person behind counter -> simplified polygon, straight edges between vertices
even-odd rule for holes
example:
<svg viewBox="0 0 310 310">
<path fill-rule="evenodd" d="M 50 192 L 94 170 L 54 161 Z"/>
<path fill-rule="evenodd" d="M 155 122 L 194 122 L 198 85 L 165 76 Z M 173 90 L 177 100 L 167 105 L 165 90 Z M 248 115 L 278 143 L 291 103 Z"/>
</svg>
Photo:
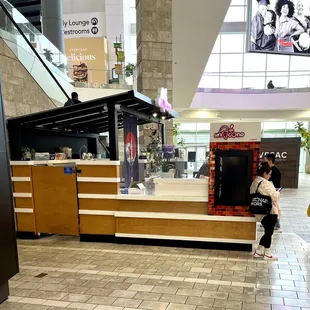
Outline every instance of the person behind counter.
<svg viewBox="0 0 310 310">
<path fill-rule="evenodd" d="M 196 178 L 208 178 L 209 176 L 209 157 L 207 157 L 205 161 L 201 167 L 200 168 L 197 174 L 196 173 Z"/>
<path fill-rule="evenodd" d="M 64 107 L 70 106 L 81 103 L 81 101 L 79 99 L 78 93 L 74 92 L 72 92 L 71 95 L 71 99 L 68 100 L 64 105 Z"/>
</svg>

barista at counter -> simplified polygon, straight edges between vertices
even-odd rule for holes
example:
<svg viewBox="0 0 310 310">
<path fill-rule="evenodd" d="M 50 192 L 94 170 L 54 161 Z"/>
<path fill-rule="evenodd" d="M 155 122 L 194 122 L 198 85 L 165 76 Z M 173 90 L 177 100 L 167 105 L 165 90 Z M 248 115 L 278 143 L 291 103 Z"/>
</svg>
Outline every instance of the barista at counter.
<svg viewBox="0 0 310 310">
<path fill-rule="evenodd" d="M 204 163 L 203 164 L 200 168 L 197 174 L 196 173 L 196 178 L 201 178 L 201 179 L 209 177 L 209 157 L 207 156 Z"/>
<path fill-rule="evenodd" d="M 71 99 L 68 100 L 64 105 L 64 107 L 70 106 L 81 103 L 81 101 L 79 99 L 78 93 L 74 92 L 72 92 L 71 95 Z"/>
</svg>

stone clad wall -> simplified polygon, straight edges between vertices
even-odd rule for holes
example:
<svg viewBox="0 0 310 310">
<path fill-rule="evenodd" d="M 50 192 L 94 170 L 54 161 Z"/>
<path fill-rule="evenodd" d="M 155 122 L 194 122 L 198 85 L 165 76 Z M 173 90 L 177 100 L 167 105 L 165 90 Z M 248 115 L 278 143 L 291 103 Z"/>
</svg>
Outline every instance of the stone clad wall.
<svg viewBox="0 0 310 310">
<path fill-rule="evenodd" d="M 0 71 L 2 74 L 2 84 L 4 101 L 5 113 L 6 117 L 13 117 L 46 110 L 53 108 L 56 106 L 53 101 L 49 98 L 9 48 L 4 41 L 0 37 Z"/>
<path fill-rule="evenodd" d="M 137 59 L 137 85 L 138 91 L 153 99 L 157 98 L 158 88 L 163 87 L 168 89 L 168 96 L 170 103 L 173 103 L 172 96 L 172 85 L 173 81 L 172 72 L 172 0 L 136 0 L 137 18 L 137 48 L 138 52 Z M 172 131 L 173 122 L 166 122 L 166 144 L 173 144 Z M 142 135 L 139 143 L 147 144 Z"/>
</svg>

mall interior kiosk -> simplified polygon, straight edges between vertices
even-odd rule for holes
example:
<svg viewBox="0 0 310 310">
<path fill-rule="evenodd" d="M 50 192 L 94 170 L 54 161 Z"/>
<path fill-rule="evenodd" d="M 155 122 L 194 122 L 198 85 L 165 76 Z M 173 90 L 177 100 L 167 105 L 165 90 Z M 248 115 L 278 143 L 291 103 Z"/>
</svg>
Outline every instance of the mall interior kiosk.
<svg viewBox="0 0 310 310">
<path fill-rule="evenodd" d="M 19 272 L 15 229 L 13 199 L 10 172 L 10 165 L 8 155 L 8 149 L 6 135 L 4 107 L 2 96 L 1 81 L 1 74 L 0 76 L 0 171 L 1 169 L 0 178 L 0 198 L 1 202 L 0 207 L 0 278 L 0 304 L 5 300 L 6 300 L 9 294 L 8 280 Z"/>
</svg>

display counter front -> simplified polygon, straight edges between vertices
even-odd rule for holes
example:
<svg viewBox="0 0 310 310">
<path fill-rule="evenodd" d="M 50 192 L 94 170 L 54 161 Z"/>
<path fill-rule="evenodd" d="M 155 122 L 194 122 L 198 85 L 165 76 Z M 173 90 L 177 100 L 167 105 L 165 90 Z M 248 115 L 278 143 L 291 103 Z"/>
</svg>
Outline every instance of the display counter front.
<svg viewBox="0 0 310 310">
<path fill-rule="evenodd" d="M 255 218 L 247 217 L 223 216 L 214 216 L 208 215 L 208 179 L 155 179 L 155 195 L 120 195 L 120 187 L 119 162 L 106 160 L 98 161 L 81 161 L 18 162 L 11 162 L 14 191 L 15 209 L 18 232 L 25 232 L 73 235 L 80 235 L 82 240 L 89 239 L 93 236 L 112 236 L 117 238 L 173 240 L 210 242 L 252 245 L 256 239 L 256 225 Z"/>
</svg>

